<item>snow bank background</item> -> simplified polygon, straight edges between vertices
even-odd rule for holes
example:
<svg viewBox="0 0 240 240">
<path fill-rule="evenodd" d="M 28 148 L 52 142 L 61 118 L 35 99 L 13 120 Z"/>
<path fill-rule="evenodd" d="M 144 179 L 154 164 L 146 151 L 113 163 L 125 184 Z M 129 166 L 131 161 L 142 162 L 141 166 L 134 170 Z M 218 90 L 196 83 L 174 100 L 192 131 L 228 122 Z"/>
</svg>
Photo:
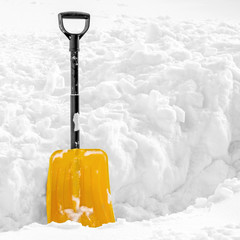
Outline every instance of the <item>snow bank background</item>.
<svg viewBox="0 0 240 240">
<path fill-rule="evenodd" d="M 240 150 L 240 52 L 240 24 L 209 20 L 189 21 L 177 21 L 167 17 L 132 17 L 124 15 L 111 17 L 111 24 L 105 29 L 93 21 L 93 25 L 81 41 L 80 66 L 81 113 L 79 118 L 82 148 L 100 148 L 107 152 L 109 159 L 109 170 L 113 205 L 116 218 L 123 218 L 128 221 L 145 220 L 167 214 L 182 211 L 190 205 L 195 204 L 194 208 L 207 206 L 208 202 L 215 203 L 236 194 L 239 190 Z M 68 39 L 57 28 L 54 32 L 38 33 L 30 31 L 23 34 L 4 31 L 0 37 L 1 46 L 0 57 L 0 187 L 0 230 L 14 229 L 33 222 L 46 223 L 46 207 L 45 202 L 47 173 L 49 157 L 56 149 L 69 149 L 69 99 L 70 85 Z M 25 1 L 28 7 L 36 5 L 40 9 L 46 9 L 46 3 Z M 48 14 L 56 20 L 57 7 L 56 13 L 48 10 Z M 219 185 L 225 181 L 228 187 Z"/>
</svg>

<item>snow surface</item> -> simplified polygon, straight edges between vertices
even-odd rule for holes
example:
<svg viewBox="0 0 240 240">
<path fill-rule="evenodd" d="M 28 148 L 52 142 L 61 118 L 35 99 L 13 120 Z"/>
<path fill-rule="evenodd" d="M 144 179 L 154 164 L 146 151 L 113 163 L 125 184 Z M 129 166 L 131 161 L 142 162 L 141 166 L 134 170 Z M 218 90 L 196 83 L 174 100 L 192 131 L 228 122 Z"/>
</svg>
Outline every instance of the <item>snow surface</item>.
<svg viewBox="0 0 240 240">
<path fill-rule="evenodd" d="M 81 148 L 101 148 L 108 154 L 111 191 L 111 197 L 117 222 L 97 229 L 86 228 L 76 223 L 54 224 L 46 225 L 46 185 L 49 157 L 56 149 L 69 149 L 69 100 L 70 84 L 68 40 L 58 29 L 51 33 L 56 23 L 50 23 L 45 33 L 34 32 L 30 22 L 25 26 L 26 14 L 14 25 L 0 35 L 0 174 L 0 231 L 14 230 L 31 223 L 17 232 L 0 233 L 0 239 L 52 239 L 56 234 L 63 237 L 90 239 L 98 238 L 111 239 L 150 239 L 240 239 L 240 215 L 239 201 L 240 181 L 240 45 L 240 24 L 209 20 L 195 22 L 189 21 L 176 21 L 168 17 L 141 17 L 125 15 L 113 15 L 106 19 L 97 15 L 97 9 L 92 16 L 93 24 L 80 42 L 80 95 L 81 111 L 75 120 L 81 133 Z M 43 1 L 24 1 L 22 8 L 28 6 L 25 11 L 33 15 L 32 10 L 36 8 L 41 9 L 35 18 L 48 8 L 45 18 L 38 22 L 39 30 L 61 10 L 68 10 L 65 5 L 55 4 L 56 8 L 53 13 L 54 4 L 47 4 Z M 9 10 L 12 2 L 20 8 L 18 1 L 5 1 L 0 11 Z M 111 24 L 105 29 L 98 26 L 111 20 Z M 17 29 L 23 30 L 24 25 L 29 31 L 12 33 Z M 2 22 L 6 12 L 0 18 Z M 0 29 L 4 29 L 3 23 Z"/>
<path fill-rule="evenodd" d="M 62 224 L 55 223 L 53 222 L 47 225 L 42 225 L 37 223 L 33 223 L 24 227 L 18 232 L 11 231 L 0 234 L 0 240 L 10 240 L 43 239 L 47 240 L 54 239 L 102 239 L 107 240 L 116 239 L 127 239 L 125 240 L 139 239 L 143 240 L 148 239 L 182 239 L 187 240 L 191 239 L 198 240 L 222 240 L 237 240 L 240 236 L 240 227 L 239 220 L 240 210 L 239 206 L 240 196 L 240 181 L 235 178 L 230 180 L 225 180 L 217 189 L 213 195 L 208 198 L 199 198 L 193 206 L 189 206 L 186 210 L 182 212 L 147 220 L 132 222 L 127 222 L 125 219 L 119 218 L 116 223 L 110 223 L 98 228 L 94 228 L 84 227 L 78 223 L 68 221 Z"/>
</svg>

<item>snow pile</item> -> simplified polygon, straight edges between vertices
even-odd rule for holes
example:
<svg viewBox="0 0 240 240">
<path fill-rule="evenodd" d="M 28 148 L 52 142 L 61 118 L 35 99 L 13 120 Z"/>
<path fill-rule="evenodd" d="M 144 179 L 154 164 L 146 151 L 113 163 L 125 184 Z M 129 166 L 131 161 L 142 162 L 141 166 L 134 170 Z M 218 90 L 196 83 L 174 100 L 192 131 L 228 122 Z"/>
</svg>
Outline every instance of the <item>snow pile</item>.
<svg viewBox="0 0 240 240">
<path fill-rule="evenodd" d="M 112 28 L 107 31 L 90 30 L 81 41 L 80 64 L 81 112 L 75 122 L 79 121 L 81 136 L 81 148 L 101 148 L 108 154 L 112 199 L 116 218 L 122 218 L 131 221 L 147 219 L 184 210 L 198 198 L 195 207 L 214 202 L 236 190 L 216 187 L 227 178 L 239 177 L 240 117 L 240 56 L 239 25 L 207 21 L 198 23 L 184 22 L 177 23 L 168 18 L 161 17 L 152 19 L 125 17 L 116 18 Z M 61 32 L 50 36 L 31 34 L 24 36 L 1 35 L 0 68 L 0 170 L 0 230 L 14 229 L 32 222 L 46 223 L 45 197 L 48 163 L 51 153 L 58 149 L 69 149 L 69 94 L 70 90 L 68 41 Z M 205 199 L 216 191 L 213 199 Z"/>
<path fill-rule="evenodd" d="M 55 223 L 53 222 L 47 225 L 43 225 L 34 223 L 24 227 L 19 231 L 13 232 L 0 233 L 1 240 L 13 239 L 12 240 L 44 239 L 48 240 L 53 238 L 60 239 L 75 239 L 79 238 L 84 239 L 130 239 L 139 239 L 143 240 L 152 239 L 194 239 L 199 240 L 204 239 L 208 240 L 231 239 L 239 239 L 240 235 L 239 215 L 240 213 L 239 205 L 240 197 L 240 181 L 235 178 L 230 180 L 226 180 L 217 188 L 216 192 L 207 199 L 197 199 L 195 205 L 188 207 L 185 211 L 165 216 L 160 217 L 146 221 L 147 220 L 132 222 L 128 222 L 124 219 L 118 218 L 117 223 L 110 223 L 97 228 L 92 228 L 84 227 L 79 223 L 68 221 L 62 224 Z"/>
</svg>

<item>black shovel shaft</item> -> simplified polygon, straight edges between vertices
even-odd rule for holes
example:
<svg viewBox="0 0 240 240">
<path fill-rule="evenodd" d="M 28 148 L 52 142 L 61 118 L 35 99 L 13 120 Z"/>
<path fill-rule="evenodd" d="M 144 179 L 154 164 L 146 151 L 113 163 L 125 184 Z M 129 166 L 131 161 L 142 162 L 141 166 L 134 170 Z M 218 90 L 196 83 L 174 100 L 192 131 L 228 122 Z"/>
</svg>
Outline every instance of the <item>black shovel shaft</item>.
<svg viewBox="0 0 240 240">
<path fill-rule="evenodd" d="M 80 148 L 80 130 L 75 127 L 78 126 L 77 122 L 76 122 L 79 115 L 74 116 L 75 114 L 79 114 L 80 113 L 79 104 L 79 94 L 78 67 L 78 49 L 71 49 L 71 47 L 70 46 L 71 58 L 70 56 L 71 66 L 71 92 L 70 107 L 71 111 L 70 116 L 71 138 L 71 149 L 78 148 Z M 71 46 L 71 41 L 70 44 Z M 74 122 L 75 119 L 75 124 Z"/>
<path fill-rule="evenodd" d="M 79 91 L 78 68 L 78 59 L 79 45 L 79 41 L 82 37 L 87 31 L 89 27 L 90 23 L 90 16 L 88 13 L 80 12 L 64 12 L 58 14 L 59 25 L 60 29 L 66 36 L 69 40 L 69 49 L 71 53 L 70 61 L 71 63 L 71 84 L 70 113 L 70 125 L 71 133 L 70 131 L 71 143 L 71 149 L 80 148 L 80 132 L 79 128 L 78 119 L 80 112 L 79 95 Z M 63 23 L 63 18 L 74 19 L 85 19 L 85 26 L 81 33 L 71 33 L 66 30 Z"/>
<path fill-rule="evenodd" d="M 80 113 L 79 104 L 79 88 L 78 83 L 79 85 L 78 76 L 78 50 L 76 51 L 75 49 L 71 50 L 70 48 L 71 54 L 70 60 L 71 62 L 71 92 L 70 107 L 71 111 L 70 116 L 71 139 L 71 149 L 78 148 L 80 148 L 80 141 L 79 137 L 80 133 L 79 129 L 78 129 L 75 127 L 79 125 L 76 123 L 78 115 L 74 116 L 75 114 L 79 114 Z M 71 41 L 70 44 L 71 46 Z M 74 122 L 75 119 L 75 124 Z"/>
<path fill-rule="evenodd" d="M 71 94 L 70 101 L 71 110 L 70 119 L 71 137 L 71 149 L 78 148 L 80 148 L 80 131 L 75 127 L 78 127 L 78 122 L 77 124 L 79 113 L 79 94 Z M 76 115 L 76 116 L 73 115 L 77 114 Z M 74 122 L 75 120 L 75 124 Z"/>
<path fill-rule="evenodd" d="M 71 94 L 79 94 L 79 89 L 78 72 L 78 49 L 77 51 L 73 50 L 75 51 L 71 51 L 71 55 L 70 59 L 71 63 Z"/>
</svg>

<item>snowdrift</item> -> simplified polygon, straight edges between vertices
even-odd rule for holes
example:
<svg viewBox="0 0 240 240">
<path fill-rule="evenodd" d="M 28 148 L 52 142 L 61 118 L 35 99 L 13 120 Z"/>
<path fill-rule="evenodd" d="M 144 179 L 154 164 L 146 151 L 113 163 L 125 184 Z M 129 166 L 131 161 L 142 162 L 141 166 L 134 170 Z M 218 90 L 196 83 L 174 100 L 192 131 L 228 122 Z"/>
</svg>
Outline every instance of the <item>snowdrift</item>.
<svg viewBox="0 0 240 240">
<path fill-rule="evenodd" d="M 106 31 L 91 29 L 80 43 L 80 66 L 81 112 L 78 119 L 81 133 L 81 148 L 101 148 L 108 154 L 112 200 L 116 218 L 123 218 L 128 221 L 145 220 L 181 211 L 193 204 L 204 209 L 209 201 L 213 204 L 231 196 L 238 196 L 239 189 L 240 149 L 240 25 L 208 21 L 197 22 L 175 22 L 168 18 L 161 17 L 152 19 L 126 17 L 114 19 L 113 27 Z M 48 165 L 50 154 L 56 149 L 69 149 L 69 95 L 70 89 L 68 40 L 60 33 L 48 36 L 35 34 L 10 36 L 2 34 L 0 38 L 1 47 L 0 56 L 0 199 L 0 229 L 3 231 L 15 229 L 34 222 L 46 224 L 45 196 Z M 233 183 L 234 187 L 218 187 L 220 183 L 232 178 Z"/>
</svg>

